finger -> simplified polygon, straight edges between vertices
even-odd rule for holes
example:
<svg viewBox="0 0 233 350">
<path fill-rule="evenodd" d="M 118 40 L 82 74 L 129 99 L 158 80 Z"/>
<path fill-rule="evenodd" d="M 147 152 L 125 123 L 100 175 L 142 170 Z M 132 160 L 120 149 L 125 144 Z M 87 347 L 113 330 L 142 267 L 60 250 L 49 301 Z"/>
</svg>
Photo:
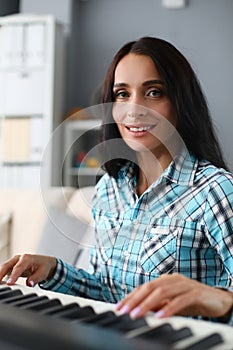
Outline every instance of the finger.
<svg viewBox="0 0 233 350">
<path fill-rule="evenodd" d="M 29 275 L 26 281 L 27 286 L 32 287 L 33 287 L 40 282 L 46 280 L 46 279 L 48 275 L 48 268 L 44 267 L 46 266 L 40 266 L 42 267 L 38 267 L 38 269 L 35 269 L 34 272 Z"/>
<path fill-rule="evenodd" d="M 167 283 L 168 278 L 164 277 L 150 283 L 150 288 L 147 294 L 144 294 L 141 299 L 136 308 L 132 310 L 131 314 L 130 314 L 133 318 L 145 316 L 148 311 L 156 311 L 160 309 L 163 305 L 167 304 L 170 299 L 172 299 L 178 295 L 186 292 L 190 290 L 190 285 L 186 283 L 183 278 L 169 278 L 171 283 Z M 149 284 L 145 284 L 145 286 L 147 285 Z"/>
<path fill-rule="evenodd" d="M 34 267 L 31 272 L 29 277 L 27 279 L 26 283 L 27 285 L 32 287 L 36 285 L 38 283 L 42 281 L 46 281 L 50 279 L 54 274 L 56 270 L 57 266 L 57 259 L 54 257 L 41 255 L 37 255 L 36 257 L 35 255 L 35 262 Z"/>
<path fill-rule="evenodd" d="M 123 299 L 123 300 L 116 304 L 116 310 L 120 311 L 121 314 L 128 313 L 139 303 L 140 303 L 143 297 L 145 297 L 146 290 L 148 289 L 147 285 L 146 284 L 137 287 Z"/>
<path fill-rule="evenodd" d="M 12 270 L 14 266 L 18 261 L 20 257 L 20 255 L 17 255 L 15 256 L 3 263 L 0 267 L 0 280 L 1 282 L 3 278 L 8 275 L 12 273 Z"/>
<path fill-rule="evenodd" d="M 200 314 L 193 304 L 194 302 L 192 293 L 185 293 L 187 294 L 182 294 L 176 297 L 171 300 L 154 315 L 158 318 L 160 318 L 169 317 L 175 315 L 183 315 L 195 316 L 199 314 Z"/>
<path fill-rule="evenodd" d="M 132 318 L 136 318 L 145 316 L 147 312 L 161 309 L 168 301 L 169 299 L 165 296 L 167 295 L 163 292 L 163 288 L 159 287 L 157 287 L 157 288 L 150 292 L 147 296 L 143 298 L 136 308 L 135 308 L 131 311 L 130 315 Z"/>
<path fill-rule="evenodd" d="M 129 313 L 136 308 L 152 293 L 155 288 L 154 283 L 155 285 L 155 281 L 151 281 L 151 282 L 146 283 L 134 289 L 122 302 L 118 303 L 117 308 L 117 310 L 119 310 L 121 314 L 128 313 Z"/>
<path fill-rule="evenodd" d="M 15 284 L 19 277 L 23 276 L 25 274 L 31 274 L 31 271 L 33 263 L 33 259 L 31 255 L 29 254 L 24 254 L 20 256 L 19 256 L 18 260 L 14 266 L 13 265 L 12 271 L 8 280 L 7 279 L 7 284 L 11 285 Z"/>
</svg>

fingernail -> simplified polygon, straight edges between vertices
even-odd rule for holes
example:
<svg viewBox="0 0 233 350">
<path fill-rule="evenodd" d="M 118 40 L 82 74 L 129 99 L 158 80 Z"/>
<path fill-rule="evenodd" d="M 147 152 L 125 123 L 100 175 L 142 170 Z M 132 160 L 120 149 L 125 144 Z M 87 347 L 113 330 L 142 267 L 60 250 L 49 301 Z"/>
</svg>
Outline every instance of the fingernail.
<svg viewBox="0 0 233 350">
<path fill-rule="evenodd" d="M 137 307 L 131 311 L 130 315 L 132 318 L 136 318 L 141 311 L 141 308 L 139 307 Z"/>
<path fill-rule="evenodd" d="M 120 311 L 121 314 L 124 315 L 122 314 L 127 314 L 129 312 L 129 308 L 128 305 L 124 305 Z"/>
<path fill-rule="evenodd" d="M 162 318 L 164 315 L 165 314 L 163 310 L 159 310 L 159 311 L 155 313 L 155 317 L 158 318 Z"/>
<path fill-rule="evenodd" d="M 12 282 L 12 278 L 9 278 L 6 283 L 9 284 L 13 283 Z"/>
<path fill-rule="evenodd" d="M 34 287 L 35 284 L 34 281 L 30 280 L 29 283 L 31 287 Z"/>
<path fill-rule="evenodd" d="M 122 303 L 120 300 L 117 304 L 116 302 L 115 309 L 118 310 L 121 308 L 122 304 Z"/>
</svg>

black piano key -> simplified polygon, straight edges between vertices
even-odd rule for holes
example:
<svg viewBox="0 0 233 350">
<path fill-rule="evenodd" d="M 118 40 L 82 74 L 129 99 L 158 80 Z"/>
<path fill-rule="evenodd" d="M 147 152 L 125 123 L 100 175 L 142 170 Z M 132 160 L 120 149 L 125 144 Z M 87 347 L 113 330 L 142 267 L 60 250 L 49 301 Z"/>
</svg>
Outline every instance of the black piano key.
<svg viewBox="0 0 233 350">
<path fill-rule="evenodd" d="M 60 300 L 56 299 L 51 299 L 47 300 L 41 300 L 25 306 L 22 308 L 25 309 L 36 311 L 40 311 L 46 309 L 47 309 L 54 306 L 61 305 L 61 304 Z"/>
<path fill-rule="evenodd" d="M 49 315 L 55 315 L 55 316 L 60 314 L 67 310 L 73 310 L 75 308 L 76 310 L 76 308 L 80 309 L 81 307 L 76 303 L 72 303 L 68 304 L 59 306 L 54 306 L 56 307 L 46 310 L 42 311 L 42 314 Z"/>
<path fill-rule="evenodd" d="M 95 312 L 93 308 L 89 306 L 83 307 L 78 306 L 73 308 L 69 310 L 64 310 L 53 315 L 53 317 L 58 318 L 63 318 L 72 320 L 75 319 L 79 319 L 86 318 L 87 316 L 95 314 Z"/>
<path fill-rule="evenodd" d="M 31 297 L 25 300 L 21 300 L 14 303 L 14 307 L 15 306 L 22 308 L 23 308 L 28 305 L 32 304 L 41 300 L 46 300 L 50 299 L 46 296 L 39 296 L 35 295 L 37 296 Z"/>
<path fill-rule="evenodd" d="M 142 320 L 135 322 L 131 319 L 129 315 L 125 314 L 127 315 L 118 316 L 114 313 L 112 313 L 107 316 L 101 319 L 100 318 L 98 322 L 95 322 L 95 325 L 107 328 L 111 328 L 115 330 L 122 331 L 122 332 L 125 331 L 126 332 L 134 329 L 139 326 L 138 325 L 139 323 L 144 325 L 143 326 L 147 325 L 146 324 L 146 322 Z"/>
<path fill-rule="evenodd" d="M 214 346 L 224 343 L 223 339 L 220 334 L 216 333 L 214 333 L 204 338 L 185 348 L 185 350 L 207 350 L 213 347 Z"/>
<path fill-rule="evenodd" d="M 176 330 L 175 330 L 169 334 L 169 337 L 161 337 L 157 338 L 160 340 L 160 338 L 162 342 L 168 344 L 172 344 L 187 338 L 193 336 L 193 334 L 189 327 L 183 327 L 183 328 Z"/>
<path fill-rule="evenodd" d="M 141 333 L 135 336 L 135 338 L 155 339 L 156 339 L 160 336 L 161 338 L 163 335 L 167 336 L 173 332 L 174 330 L 170 323 L 165 323 L 163 324 L 153 328 L 149 328 Z"/>
<path fill-rule="evenodd" d="M 37 296 L 37 294 L 35 293 L 28 293 L 30 294 L 25 294 L 24 296 L 24 294 L 11 297 L 4 299 L 3 302 L 6 303 L 14 305 L 14 303 L 18 302 L 22 300 L 24 300 Z"/>
<path fill-rule="evenodd" d="M 17 289 L 9 289 L 11 290 L 7 290 L 1 293 L 0 296 L 0 301 L 1 301 L 9 297 L 20 295 L 24 294 L 19 290 Z"/>
<path fill-rule="evenodd" d="M 129 323 L 128 324 L 124 323 L 120 324 L 116 326 L 116 329 L 122 332 L 126 333 L 132 330 L 133 330 L 146 327 L 148 325 L 145 319 L 143 318 L 138 318 L 134 320 L 133 320 Z"/>
<path fill-rule="evenodd" d="M 124 315 L 125 317 L 120 318 L 119 321 L 117 321 L 111 324 L 111 328 L 115 331 L 118 331 L 123 333 L 127 333 L 133 330 L 148 326 L 147 323 L 144 318 L 140 318 L 133 320 L 129 317 L 127 318 L 128 315 Z"/>
<path fill-rule="evenodd" d="M 86 318 L 82 318 L 81 320 L 73 320 L 74 324 L 78 323 L 79 322 L 90 324 L 94 324 L 96 326 L 101 326 L 110 327 L 114 330 L 122 332 L 122 333 L 126 333 L 132 330 L 147 326 L 148 326 L 147 323 L 144 318 L 140 318 L 133 320 L 127 315 L 120 316 L 116 316 L 116 314 L 112 311 L 107 311 L 105 312 L 104 312 L 92 315 Z M 108 325 L 105 324 L 107 323 Z"/>
<path fill-rule="evenodd" d="M 104 318 L 100 318 L 99 320 L 95 322 L 95 325 L 103 327 L 106 327 L 110 326 L 110 323 L 114 323 L 114 322 L 117 318 L 116 314 L 113 312 L 109 312 L 111 313 L 106 314 Z"/>
<path fill-rule="evenodd" d="M 2 287 L 4 288 L 0 288 L 0 294 L 6 291 L 11 290 L 13 290 L 9 287 Z"/>
<path fill-rule="evenodd" d="M 105 312 L 104 312 L 92 315 L 87 317 L 88 318 L 83 318 L 82 321 L 83 322 L 91 324 L 91 323 L 98 324 L 98 322 L 102 322 L 100 321 L 106 318 L 111 317 L 113 315 L 115 315 L 113 311 L 107 311 Z"/>
</svg>

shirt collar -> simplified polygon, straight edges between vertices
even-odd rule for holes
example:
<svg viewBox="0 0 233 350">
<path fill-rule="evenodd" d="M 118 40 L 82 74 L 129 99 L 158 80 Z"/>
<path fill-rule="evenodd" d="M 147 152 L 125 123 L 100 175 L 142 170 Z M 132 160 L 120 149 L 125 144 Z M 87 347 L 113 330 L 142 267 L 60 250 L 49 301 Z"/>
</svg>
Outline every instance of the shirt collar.
<svg viewBox="0 0 233 350">
<path fill-rule="evenodd" d="M 165 178 L 174 183 L 186 186 L 192 186 L 194 183 L 195 176 L 198 166 L 198 159 L 193 155 L 188 152 L 184 153 L 186 154 L 181 154 L 175 157 L 168 167 L 161 176 Z"/>
<path fill-rule="evenodd" d="M 194 184 L 195 176 L 198 166 L 198 159 L 193 155 L 188 152 L 183 153 L 175 157 L 174 159 L 156 182 L 157 184 L 161 182 L 166 179 L 173 183 L 182 185 L 187 186 L 191 186 Z M 119 180 L 125 179 L 131 186 L 136 187 L 136 178 L 134 175 L 134 165 L 130 162 L 120 170 L 119 175 Z"/>
</svg>

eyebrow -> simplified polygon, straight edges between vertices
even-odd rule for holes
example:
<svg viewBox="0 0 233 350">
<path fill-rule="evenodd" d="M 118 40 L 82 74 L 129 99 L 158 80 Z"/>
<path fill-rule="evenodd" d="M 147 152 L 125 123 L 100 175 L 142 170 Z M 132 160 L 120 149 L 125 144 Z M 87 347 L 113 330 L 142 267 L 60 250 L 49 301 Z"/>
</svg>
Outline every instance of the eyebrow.
<svg viewBox="0 0 233 350">
<path fill-rule="evenodd" d="M 146 81 L 141 85 L 146 86 L 147 86 L 155 84 L 159 84 L 164 85 L 164 82 L 161 80 L 156 79 L 152 80 Z M 129 86 L 128 84 L 119 82 L 120 83 L 115 83 L 113 87 L 114 88 L 121 87 L 125 87 Z"/>
</svg>

